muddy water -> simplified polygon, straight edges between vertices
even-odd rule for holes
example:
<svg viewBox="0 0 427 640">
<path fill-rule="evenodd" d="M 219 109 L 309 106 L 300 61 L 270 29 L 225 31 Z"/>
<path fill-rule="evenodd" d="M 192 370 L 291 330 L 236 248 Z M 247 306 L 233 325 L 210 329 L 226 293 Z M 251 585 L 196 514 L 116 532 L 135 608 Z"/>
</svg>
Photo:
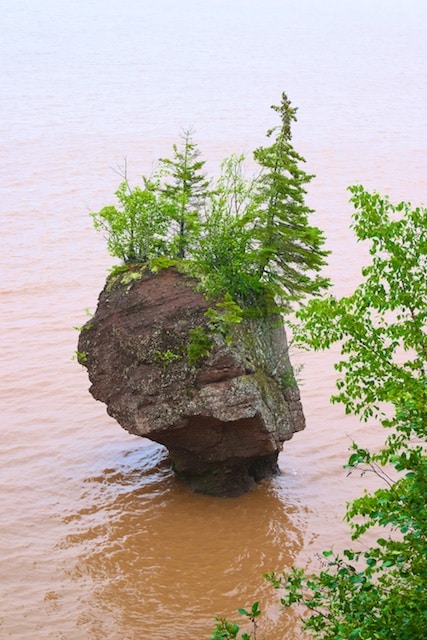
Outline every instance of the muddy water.
<svg viewBox="0 0 427 640">
<path fill-rule="evenodd" d="M 368 484 L 366 478 L 346 477 L 342 467 L 351 439 L 376 447 L 382 438 L 375 425 L 361 426 L 327 402 L 334 388 L 333 354 L 293 354 L 294 362 L 304 367 L 299 375 L 308 428 L 288 443 L 280 459 L 283 474 L 239 499 L 222 500 L 193 495 L 171 475 L 162 448 L 124 433 L 89 396 L 87 376 L 72 359 L 77 335 L 72 326 L 85 322 L 85 307 L 93 308 L 111 262 L 102 239 L 92 231 L 89 212 L 109 203 L 119 178 L 113 169 L 126 157 L 131 178 L 151 171 L 153 159 L 167 155 L 181 128 L 192 127 L 211 172 L 229 152 L 249 151 L 262 143 L 265 130 L 275 123 L 269 108 L 285 89 L 300 111 L 294 137 L 295 146 L 307 159 L 307 169 L 317 175 L 307 196 L 333 252 L 328 269 L 339 293 L 349 292 L 357 281 L 367 250 L 355 243 L 348 228 L 351 213 L 345 188 L 356 181 L 400 199 L 426 201 L 426 5 L 423 0 L 355 0 L 320 2 L 313 0 L 181 0 L 110 2 L 74 0 L 4 0 L 0 27 L 1 119 L 1 304 L 0 591 L 0 637 L 18 640 L 127 640 L 207 637 L 215 613 L 231 614 L 257 597 L 268 614 L 263 631 L 272 640 L 300 638 L 294 617 L 278 613 L 275 596 L 262 580 L 262 572 L 296 563 L 306 565 L 316 552 L 332 543 L 341 548 L 349 539 L 342 518 L 344 503 Z"/>
</svg>

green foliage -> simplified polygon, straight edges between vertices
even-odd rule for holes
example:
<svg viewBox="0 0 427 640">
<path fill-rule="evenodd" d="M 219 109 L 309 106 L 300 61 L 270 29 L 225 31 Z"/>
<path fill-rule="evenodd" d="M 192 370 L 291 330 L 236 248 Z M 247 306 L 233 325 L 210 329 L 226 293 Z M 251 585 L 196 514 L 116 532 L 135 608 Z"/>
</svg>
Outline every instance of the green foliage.
<svg viewBox="0 0 427 640">
<path fill-rule="evenodd" d="M 211 634 L 210 640 L 233 640 L 238 637 L 238 634 L 240 629 L 238 625 L 227 620 L 228 619 L 216 617 L 216 624 L 214 629 Z"/>
<path fill-rule="evenodd" d="M 363 269 L 364 279 L 351 296 L 338 299 L 330 296 L 323 300 L 313 299 L 297 313 L 301 323 L 295 337 L 296 343 L 305 348 L 324 349 L 337 342 L 341 345 L 341 359 L 336 366 L 340 376 L 334 401 L 343 403 L 348 413 L 353 413 L 363 420 L 374 417 L 386 430 L 385 444 L 373 453 L 353 442 L 346 468 L 349 472 L 372 473 L 382 480 L 382 487 L 371 493 L 366 492 L 348 505 L 345 518 L 349 522 L 353 541 L 372 529 L 379 532 L 376 542 L 363 545 L 363 552 L 348 548 L 339 555 L 328 549 L 323 554 L 321 571 L 311 574 L 294 566 L 290 571 L 265 576 L 279 592 L 282 607 L 299 606 L 305 608 L 302 626 L 316 640 L 417 640 L 425 637 L 427 622 L 426 588 L 427 580 L 427 462 L 426 450 L 427 410 L 427 385 L 426 374 L 427 346 L 426 320 L 427 308 L 427 209 L 412 207 L 409 203 L 391 204 L 388 199 L 357 186 L 350 189 L 355 210 L 353 227 L 358 240 L 370 242 L 371 264 Z"/>
<path fill-rule="evenodd" d="M 110 269 L 106 287 L 107 291 L 110 291 L 119 283 L 123 285 L 128 285 L 128 290 L 134 282 L 142 278 L 147 268 L 146 264 L 142 263 L 129 263 L 124 265 L 116 265 Z"/>
<path fill-rule="evenodd" d="M 224 618 L 216 617 L 216 624 L 215 628 L 212 632 L 210 640 L 233 640 L 239 638 L 242 640 L 257 640 L 257 621 L 261 614 L 261 610 L 259 608 L 259 603 L 257 601 L 251 606 L 250 611 L 242 608 L 238 609 L 238 613 L 248 619 L 251 623 L 252 628 L 251 633 L 242 632 L 239 636 L 240 628 L 236 623 L 231 622 Z"/>
<path fill-rule="evenodd" d="M 232 334 L 233 330 L 242 320 L 242 309 L 226 294 L 224 301 L 216 304 L 216 308 L 209 308 L 205 314 L 208 319 L 208 328 L 214 333 L 220 334 L 229 346 L 232 341 Z M 194 365 L 202 358 L 208 356 L 211 352 L 214 344 L 212 339 L 207 333 L 203 326 L 197 326 L 189 330 L 189 338 L 187 346 L 187 357 L 190 365 Z"/>
<path fill-rule="evenodd" d="M 196 242 L 200 234 L 201 219 L 200 218 L 208 190 L 209 182 L 201 171 L 205 163 L 199 159 L 200 154 L 197 145 L 193 142 L 190 131 L 184 131 L 183 136 L 183 147 L 173 146 L 174 155 L 173 159 L 160 159 L 160 169 L 163 180 L 161 188 L 162 207 L 172 222 L 170 245 L 171 257 L 183 259 Z"/>
<path fill-rule="evenodd" d="M 355 210 L 353 227 L 358 239 L 370 241 L 371 264 L 363 269 L 364 280 L 351 296 L 337 300 L 333 297 L 312 301 L 298 313 L 302 323 L 297 340 L 304 346 L 322 350 L 339 341 L 343 358 L 336 366 L 341 377 L 337 381 L 338 393 L 332 400 L 344 403 L 347 412 L 357 414 L 363 421 L 374 416 L 388 431 L 384 446 L 378 451 L 372 453 L 354 443 L 346 468 L 364 473 L 374 473 L 383 480 L 384 486 L 373 493 L 366 493 L 348 505 L 345 519 L 350 523 L 353 539 L 357 539 L 374 526 L 384 530 L 383 536 L 363 552 L 346 549 L 341 556 L 325 551 L 326 566 L 320 573 L 310 576 L 296 568 L 277 577 L 273 573 L 268 577 L 275 587 L 283 590 L 281 601 L 284 606 L 303 603 L 309 612 L 303 625 L 315 638 L 408 640 L 424 637 L 427 620 L 425 589 L 427 581 L 427 458 L 425 454 L 427 411 L 426 357 L 427 353 L 426 317 L 427 283 L 427 210 L 404 203 L 392 205 L 388 199 L 357 186 L 350 189 Z"/>
<path fill-rule="evenodd" d="M 254 181 L 246 181 L 243 175 L 244 156 L 233 155 L 222 162 L 221 174 L 214 188 L 210 193 L 206 205 L 201 237 L 194 252 L 196 271 L 202 283 L 202 289 L 209 297 L 216 298 L 227 293 L 240 304 L 247 307 L 254 304 L 264 291 L 264 287 L 258 275 L 253 244 L 252 226 L 249 214 L 253 207 Z"/>
<path fill-rule="evenodd" d="M 86 323 L 85 325 L 79 326 L 74 326 L 73 328 L 80 333 L 80 332 L 88 330 L 94 326 L 90 323 Z"/>
<path fill-rule="evenodd" d="M 151 259 L 149 263 L 150 269 L 154 274 L 164 269 L 167 269 L 173 267 L 177 267 L 179 263 L 176 259 L 169 258 L 165 256 L 160 256 Z"/>
<path fill-rule="evenodd" d="M 309 294 L 317 295 L 329 283 L 318 274 L 327 253 L 320 248 L 324 241 L 321 231 L 307 222 L 312 211 L 304 204 L 305 184 L 312 179 L 299 166 L 304 159 L 296 153 L 291 144 L 291 122 L 295 120 L 295 111 L 283 93 L 281 106 L 272 108 L 281 116 L 281 126 L 269 131 L 267 136 L 278 135 L 271 146 L 257 149 L 253 155 L 262 168 L 257 178 L 247 179 L 244 175 L 244 156 L 232 155 L 222 163 L 220 175 L 216 182 L 207 180 L 203 172 L 204 163 L 189 131 L 183 133 L 181 146 L 173 145 L 173 158 L 160 159 L 157 170 L 151 179 L 143 177 L 143 186 L 131 188 L 125 170 L 122 174 L 124 179 L 116 192 L 119 206 L 110 205 L 92 214 L 95 227 L 106 235 L 109 252 L 126 264 L 147 263 L 152 271 L 173 266 L 181 269 L 200 280 L 200 288 L 209 299 L 219 300 L 227 294 L 250 315 L 264 315 L 281 310 L 290 310 L 292 303 Z"/>
<path fill-rule="evenodd" d="M 243 311 L 239 305 L 235 303 L 229 294 L 225 294 L 224 301 L 216 304 L 216 309 L 210 308 L 206 311 L 205 315 L 208 319 L 208 326 L 212 331 L 220 334 L 225 340 L 229 347 L 232 341 L 232 332 L 236 325 L 240 324 L 243 318 Z"/>
<path fill-rule="evenodd" d="M 348 413 L 353 413 L 365 420 L 372 416 L 381 418 L 385 426 L 402 425 L 402 411 L 407 414 L 411 405 L 414 409 L 413 419 L 404 418 L 405 434 L 415 425 L 420 437 L 425 437 L 425 427 L 420 426 L 417 414 L 426 398 L 425 366 L 427 355 L 427 339 L 425 333 L 427 314 L 427 240 L 425 232 L 427 224 L 427 209 L 413 209 L 407 202 L 394 206 L 385 198 L 365 192 L 362 187 L 351 187 L 352 200 L 356 208 L 353 227 L 359 240 L 370 240 L 372 263 L 362 271 L 365 279 L 352 295 L 338 300 L 333 296 L 321 301 L 312 301 L 299 314 L 302 323 L 298 340 L 307 346 L 323 350 L 338 341 L 342 342 L 341 351 L 344 357 L 335 367 L 341 376 L 337 382 L 338 392 L 333 401 L 343 403 Z M 389 405 L 396 407 L 396 416 L 387 420 L 383 408 Z"/>
<path fill-rule="evenodd" d="M 121 276 L 121 283 L 127 285 L 125 284 L 130 284 L 135 281 L 141 279 L 143 275 L 143 272 L 139 271 L 129 270 Z"/>
<path fill-rule="evenodd" d="M 294 388 L 298 388 L 298 384 L 300 379 L 300 374 L 304 366 L 300 365 L 296 367 L 285 368 L 280 374 L 275 373 L 273 377 L 281 389 L 284 390 L 294 387 Z"/>
<path fill-rule="evenodd" d="M 109 277 L 113 279 L 123 274 L 128 272 L 129 270 L 130 265 L 126 264 L 122 265 L 115 265 L 109 269 Z"/>
<path fill-rule="evenodd" d="M 187 356 L 189 364 L 192 365 L 196 364 L 200 359 L 209 355 L 213 347 L 213 341 L 206 333 L 202 326 L 198 326 L 189 330 L 189 340 L 187 346 Z"/>
<path fill-rule="evenodd" d="M 291 143 L 291 132 L 292 122 L 296 121 L 296 111 L 284 92 L 280 105 L 271 107 L 280 115 L 281 125 L 268 131 L 268 137 L 275 137 L 271 145 L 255 149 L 254 156 L 262 170 L 256 186 L 253 209 L 249 214 L 254 226 L 253 235 L 256 241 L 256 261 L 259 278 L 271 287 L 278 298 L 287 306 L 291 300 L 299 300 L 307 294 L 317 295 L 328 286 L 328 281 L 318 275 L 328 253 L 321 248 L 324 242 L 323 235 L 319 228 L 309 225 L 309 216 L 314 212 L 305 204 L 306 186 L 314 176 L 308 174 L 301 168 L 304 158 L 297 153 Z"/>
<path fill-rule="evenodd" d="M 87 361 L 87 354 L 84 352 L 77 350 L 76 350 L 74 354 L 72 359 L 75 360 L 80 364 L 84 365 Z"/>
<path fill-rule="evenodd" d="M 250 611 L 247 610 L 239 607 L 238 612 L 239 614 L 245 616 L 251 620 L 251 622 L 253 622 L 261 615 L 261 611 L 259 608 L 259 603 L 258 601 L 252 604 Z"/>
<path fill-rule="evenodd" d="M 161 351 L 155 351 L 155 359 L 165 367 L 167 367 L 173 362 L 180 359 L 182 356 L 174 352 L 169 349 L 163 352 Z"/>
<path fill-rule="evenodd" d="M 125 178 L 121 183 L 115 193 L 119 203 L 118 207 L 111 205 L 105 207 L 98 212 L 92 213 L 95 228 L 106 234 L 108 249 L 112 255 L 119 258 L 126 264 L 137 262 L 143 262 L 154 256 L 162 254 L 165 250 L 165 238 L 168 226 L 167 217 L 160 204 L 158 192 L 159 186 L 157 181 L 143 177 L 143 188 L 138 187 L 131 188 L 125 173 Z"/>
</svg>

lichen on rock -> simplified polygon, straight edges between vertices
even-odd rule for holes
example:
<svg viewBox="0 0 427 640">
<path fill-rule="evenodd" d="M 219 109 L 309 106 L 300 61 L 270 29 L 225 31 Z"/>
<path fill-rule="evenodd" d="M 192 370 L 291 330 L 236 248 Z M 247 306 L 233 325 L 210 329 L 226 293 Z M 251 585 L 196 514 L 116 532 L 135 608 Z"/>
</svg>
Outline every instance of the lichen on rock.
<svg viewBox="0 0 427 640">
<path fill-rule="evenodd" d="M 91 384 L 90 391 L 94 398 L 105 403 L 109 414 L 127 431 L 166 445 L 175 472 L 196 491 L 219 496 L 236 496 L 250 490 L 255 482 L 278 473 L 277 459 L 285 441 L 290 439 L 294 432 L 304 429 L 305 422 L 298 390 L 288 355 L 286 336 L 281 316 L 276 314 L 261 318 L 245 319 L 233 328 L 230 340 L 214 329 L 205 313 L 213 306 L 197 288 L 197 282 L 172 268 L 155 273 L 142 269 L 132 279 L 122 274 L 109 279 L 100 295 L 96 312 L 79 335 L 78 352 L 86 355 L 80 362 L 87 368 Z M 189 344 L 196 334 L 207 339 L 198 357 L 189 358 Z"/>
</svg>

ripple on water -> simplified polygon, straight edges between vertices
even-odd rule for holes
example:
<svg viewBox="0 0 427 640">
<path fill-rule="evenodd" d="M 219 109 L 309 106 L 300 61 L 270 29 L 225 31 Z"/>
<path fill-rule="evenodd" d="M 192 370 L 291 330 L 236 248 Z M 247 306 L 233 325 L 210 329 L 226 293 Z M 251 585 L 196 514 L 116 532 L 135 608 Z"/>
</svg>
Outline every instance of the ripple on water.
<svg viewBox="0 0 427 640">
<path fill-rule="evenodd" d="M 286 504 L 286 489 L 279 479 L 272 483 L 260 483 L 251 494 L 233 499 L 220 499 L 191 493 L 188 486 L 177 480 L 171 471 L 165 450 L 157 445 L 149 445 L 138 453 L 127 453 L 117 466 L 85 479 L 78 509 L 64 517 L 67 533 L 58 546 L 60 552 L 74 557 L 66 567 L 70 580 L 88 585 L 79 601 L 81 629 L 85 629 L 89 620 L 104 624 L 136 638 L 139 631 L 154 635 L 161 626 L 166 635 L 188 627 L 194 619 L 208 630 L 216 613 L 234 614 L 238 606 L 247 605 L 254 597 L 254 587 L 258 588 L 267 606 L 274 600 L 274 594 L 263 584 L 262 573 L 291 563 L 301 548 L 306 514 L 294 500 Z"/>
</svg>

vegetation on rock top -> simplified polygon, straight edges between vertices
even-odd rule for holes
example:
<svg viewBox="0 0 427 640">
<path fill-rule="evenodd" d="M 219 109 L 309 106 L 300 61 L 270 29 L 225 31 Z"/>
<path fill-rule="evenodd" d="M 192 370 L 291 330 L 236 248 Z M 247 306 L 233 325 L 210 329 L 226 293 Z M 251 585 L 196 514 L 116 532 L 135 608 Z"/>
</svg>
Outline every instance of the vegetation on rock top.
<svg viewBox="0 0 427 640">
<path fill-rule="evenodd" d="M 296 111 L 284 93 L 280 105 L 271 107 L 280 116 L 280 124 L 266 133 L 271 144 L 254 150 L 254 158 L 260 169 L 256 178 L 244 178 L 244 156 L 232 155 L 223 161 L 219 178 L 208 180 L 203 172 L 204 163 L 189 131 L 184 133 L 181 147 L 173 145 L 173 159 L 160 159 L 157 169 L 151 177 L 142 177 L 142 186 L 131 187 L 124 169 L 123 179 L 116 192 L 118 205 L 109 205 L 92 214 L 95 227 L 106 235 L 109 252 L 126 266 L 136 263 L 148 264 L 153 271 L 173 265 L 198 279 L 203 293 L 209 298 L 220 301 L 227 295 L 247 313 L 265 314 L 273 310 L 290 311 L 292 303 L 302 300 L 307 294 L 317 296 L 329 285 L 328 280 L 319 274 L 328 252 L 323 249 L 324 238 L 320 229 L 310 224 L 309 218 L 313 211 L 305 204 L 306 186 L 313 177 L 302 169 L 303 158 L 293 149 L 291 127 L 296 118 Z"/>
</svg>

